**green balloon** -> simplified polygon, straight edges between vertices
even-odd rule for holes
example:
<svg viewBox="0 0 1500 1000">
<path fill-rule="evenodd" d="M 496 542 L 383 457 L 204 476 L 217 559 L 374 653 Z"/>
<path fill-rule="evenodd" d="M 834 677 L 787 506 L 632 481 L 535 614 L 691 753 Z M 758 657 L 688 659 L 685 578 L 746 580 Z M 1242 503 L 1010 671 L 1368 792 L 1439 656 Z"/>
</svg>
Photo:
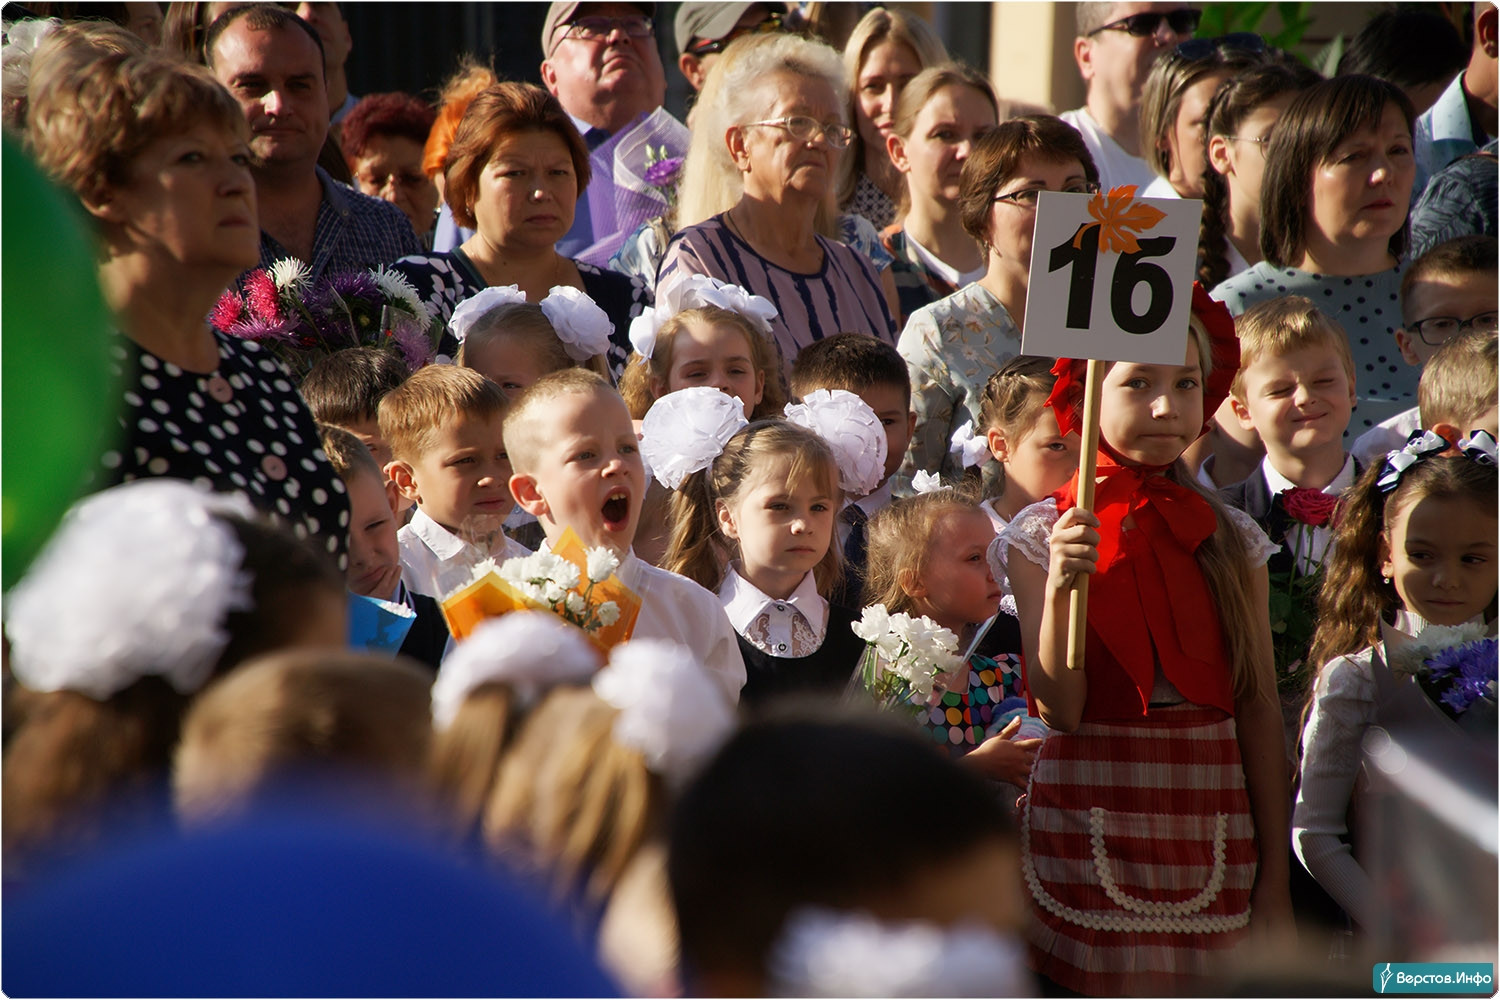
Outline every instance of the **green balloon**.
<svg viewBox="0 0 1500 1000">
<path fill-rule="evenodd" d="M 74 198 L 51 185 L 8 136 L 0 149 L 0 236 L 6 249 L 0 264 L 0 327 L 4 340 L 4 364 L 0 371 L 0 534 L 0 581 L 7 590 L 20 578 L 69 505 L 79 496 L 100 456 L 116 434 L 120 397 L 108 356 L 110 320 L 99 290 L 92 234 Z"/>
</svg>

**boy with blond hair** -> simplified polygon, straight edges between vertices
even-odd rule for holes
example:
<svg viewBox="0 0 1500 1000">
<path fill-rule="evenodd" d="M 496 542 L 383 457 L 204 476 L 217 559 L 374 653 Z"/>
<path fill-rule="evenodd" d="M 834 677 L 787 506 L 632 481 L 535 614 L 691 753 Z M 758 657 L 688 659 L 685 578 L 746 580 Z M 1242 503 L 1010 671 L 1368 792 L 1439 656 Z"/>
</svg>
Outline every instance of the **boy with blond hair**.
<svg viewBox="0 0 1500 1000">
<path fill-rule="evenodd" d="M 645 492 L 645 474 L 635 429 L 623 399 L 598 374 L 576 367 L 545 376 L 520 393 L 504 420 L 504 438 L 513 471 L 508 485 L 518 503 L 540 521 L 550 547 L 571 527 L 585 547 L 609 547 L 621 558 L 616 577 L 640 597 L 642 604 L 632 637 L 669 640 L 683 645 L 720 684 L 731 703 L 736 703 L 747 676 L 736 636 L 717 595 L 683 577 L 648 564 L 633 553 L 632 545 Z"/>
<path fill-rule="evenodd" d="M 1469 330 L 1493 333 L 1497 328 L 1497 303 L 1500 299 L 1497 289 L 1497 239 L 1491 236 L 1476 235 L 1453 238 L 1434 247 L 1411 264 L 1404 273 L 1401 286 L 1403 325 L 1393 334 L 1402 357 L 1409 365 L 1424 368 L 1446 342 Z M 1381 460 L 1389 450 L 1401 448 L 1413 430 L 1433 427 L 1417 406 L 1396 415 L 1369 429 L 1356 440 L 1350 451 L 1364 466 Z M 1494 398 L 1493 380 L 1484 397 Z"/>
<path fill-rule="evenodd" d="M 367 446 L 351 432 L 331 425 L 318 425 L 324 452 L 345 486 L 350 504 L 348 587 L 353 594 L 406 606 L 417 615 L 398 651 L 437 670 L 451 637 L 441 611 L 433 597 L 414 593 L 403 583 L 397 523 L 398 494 Z"/>
<path fill-rule="evenodd" d="M 417 505 L 411 521 L 398 532 L 404 581 L 411 590 L 440 599 L 467 582 L 476 563 L 487 557 L 500 561 L 529 552 L 502 532 L 503 522 L 514 506 L 508 485 L 511 469 L 502 438 L 502 422 L 508 402 L 499 388 L 475 371 L 449 365 L 428 365 L 382 398 L 379 409 L 379 428 L 393 454 L 384 471 L 399 494 Z"/>
<path fill-rule="evenodd" d="M 1484 430 L 1494 437 L 1500 437 L 1497 415 L 1497 332 L 1471 328 L 1447 341 L 1434 352 L 1421 377 L 1418 391 L 1421 428 L 1435 432 L 1454 444 L 1475 430 Z"/>
</svg>

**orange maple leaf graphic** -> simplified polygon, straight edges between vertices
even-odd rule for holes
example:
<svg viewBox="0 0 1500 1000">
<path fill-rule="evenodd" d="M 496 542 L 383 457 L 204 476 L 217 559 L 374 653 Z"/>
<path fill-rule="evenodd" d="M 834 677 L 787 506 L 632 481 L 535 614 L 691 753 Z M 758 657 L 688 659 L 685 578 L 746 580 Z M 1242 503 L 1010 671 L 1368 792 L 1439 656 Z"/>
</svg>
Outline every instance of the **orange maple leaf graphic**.
<svg viewBox="0 0 1500 1000">
<path fill-rule="evenodd" d="M 1136 253 L 1140 248 L 1135 234 L 1149 230 L 1166 215 L 1162 211 L 1134 200 L 1136 186 L 1128 185 L 1095 194 L 1089 204 L 1089 213 L 1097 222 L 1080 228 L 1074 239 L 1074 247 L 1079 249 L 1084 232 L 1096 225 L 1100 227 L 1099 248 L 1101 252 Z"/>
</svg>

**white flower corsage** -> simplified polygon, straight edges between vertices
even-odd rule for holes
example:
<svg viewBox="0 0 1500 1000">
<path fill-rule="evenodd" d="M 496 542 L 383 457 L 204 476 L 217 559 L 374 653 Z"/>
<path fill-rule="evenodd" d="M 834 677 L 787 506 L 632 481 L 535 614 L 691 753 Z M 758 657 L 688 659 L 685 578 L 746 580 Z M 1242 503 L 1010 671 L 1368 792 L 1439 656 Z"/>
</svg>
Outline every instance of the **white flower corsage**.
<svg viewBox="0 0 1500 1000">
<path fill-rule="evenodd" d="M 848 391 L 819 389 L 807 394 L 801 404 L 788 404 L 784 411 L 788 420 L 815 432 L 827 442 L 833 451 L 840 473 L 840 487 L 851 496 L 865 496 L 874 491 L 883 477 L 888 445 L 884 429 L 874 411 L 857 395 Z"/>
<path fill-rule="evenodd" d="M 1026 971 L 1023 945 L 983 925 L 963 924 L 949 928 L 921 921 L 883 921 L 866 913 L 808 908 L 791 914 L 769 960 L 774 997 L 956 997 L 1035 996 L 1036 990 Z"/>
<path fill-rule="evenodd" d="M 533 704 L 543 691 L 553 685 L 584 682 L 600 668 L 600 655 L 581 631 L 554 615 L 537 611 L 517 611 L 484 621 L 443 660 L 431 689 L 432 713 L 435 729 L 446 730 L 452 723 L 466 697 L 477 688 L 492 681 L 511 685 L 524 704 Z"/>
<path fill-rule="evenodd" d="M 950 440 L 950 453 L 958 455 L 964 468 L 983 464 L 990 454 L 987 438 L 983 433 L 975 435 L 973 421 L 967 421 L 955 431 Z"/>
<path fill-rule="evenodd" d="M 607 351 L 614 327 L 604 310 L 582 291 L 569 286 L 554 286 L 539 304 L 571 359 L 578 361 L 585 361 Z"/>
<path fill-rule="evenodd" d="M 863 686 L 882 704 L 921 706 L 931 699 L 938 676 L 952 672 L 961 662 L 956 634 L 925 616 L 914 618 L 903 612 L 889 614 L 884 604 L 875 604 L 864 608 L 860 621 L 851 623 L 851 630 L 867 643 L 867 653 L 861 665 Z"/>
<path fill-rule="evenodd" d="M 914 493 L 919 495 L 934 492 L 944 488 L 940 475 L 936 473 L 925 471 L 916 472 L 913 478 L 912 485 Z"/>
<path fill-rule="evenodd" d="M 726 283 L 707 275 L 693 274 L 657 290 L 656 305 L 646 309 L 632 321 L 629 336 L 633 349 L 643 358 L 651 358 L 660 329 L 670 318 L 687 309 L 713 306 L 737 313 L 745 318 L 764 336 L 771 335 L 771 322 L 778 314 L 776 307 L 769 300 L 751 293 L 739 286 Z"/>
<path fill-rule="evenodd" d="M 234 530 L 214 514 L 256 519 L 256 513 L 242 497 L 208 492 L 179 480 L 156 478 L 131 482 L 87 497 L 73 506 L 26 574 L 8 595 L 5 629 L 11 643 L 10 665 L 15 676 L 26 688 L 42 692 L 72 690 L 103 701 L 146 675 L 160 675 L 180 693 L 193 693 L 205 683 L 230 638 L 225 626 L 228 613 L 252 609 L 251 576 L 243 570 L 243 548 Z"/>
<path fill-rule="evenodd" d="M 684 646 L 660 640 L 643 639 L 624 642 L 612 650 L 608 665 L 593 678 L 594 693 L 621 712 L 612 729 L 617 743 L 641 751 L 649 768 L 679 788 L 730 734 L 734 725 L 734 710 L 717 684 Z"/>
<path fill-rule="evenodd" d="M 475 322 L 491 310 L 504 305 L 526 302 L 526 294 L 516 285 L 486 287 L 460 302 L 453 310 L 448 323 L 449 330 L 459 342 L 463 342 Z"/>
<path fill-rule="evenodd" d="M 663 396 L 655 401 L 644 417 L 641 430 L 641 451 L 657 480 L 668 489 L 677 490 L 689 475 L 709 467 L 735 433 L 748 424 L 741 400 L 712 387 L 700 386 L 676 391 Z"/>
</svg>

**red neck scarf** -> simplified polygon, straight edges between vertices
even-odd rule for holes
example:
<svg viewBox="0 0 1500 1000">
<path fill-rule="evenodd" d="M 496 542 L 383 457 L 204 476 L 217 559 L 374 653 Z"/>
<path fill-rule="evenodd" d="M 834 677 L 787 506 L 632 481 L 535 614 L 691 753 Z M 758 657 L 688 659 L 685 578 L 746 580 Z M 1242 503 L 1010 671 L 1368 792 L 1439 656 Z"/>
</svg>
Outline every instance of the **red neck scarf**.
<svg viewBox="0 0 1500 1000">
<path fill-rule="evenodd" d="M 1159 662 L 1168 678 L 1189 701 L 1234 711 L 1218 613 L 1194 553 L 1217 528 L 1217 519 L 1208 501 L 1195 491 L 1169 480 L 1164 467 L 1122 466 L 1105 447 L 1098 455 L 1098 472 L 1105 479 L 1096 486 L 1094 512 L 1101 520 L 1098 570 L 1091 579 L 1088 621 L 1091 637 L 1085 656 L 1090 674 L 1089 703 L 1100 702 L 1085 718 L 1144 713 L 1154 684 L 1154 664 Z M 1100 645 L 1127 676 L 1139 699 L 1138 712 L 1131 713 L 1123 703 L 1129 692 L 1121 684 L 1096 685 L 1095 651 Z M 1076 505 L 1077 475 L 1055 495 L 1060 513 Z M 1123 528 L 1128 517 L 1134 527 Z"/>
</svg>

